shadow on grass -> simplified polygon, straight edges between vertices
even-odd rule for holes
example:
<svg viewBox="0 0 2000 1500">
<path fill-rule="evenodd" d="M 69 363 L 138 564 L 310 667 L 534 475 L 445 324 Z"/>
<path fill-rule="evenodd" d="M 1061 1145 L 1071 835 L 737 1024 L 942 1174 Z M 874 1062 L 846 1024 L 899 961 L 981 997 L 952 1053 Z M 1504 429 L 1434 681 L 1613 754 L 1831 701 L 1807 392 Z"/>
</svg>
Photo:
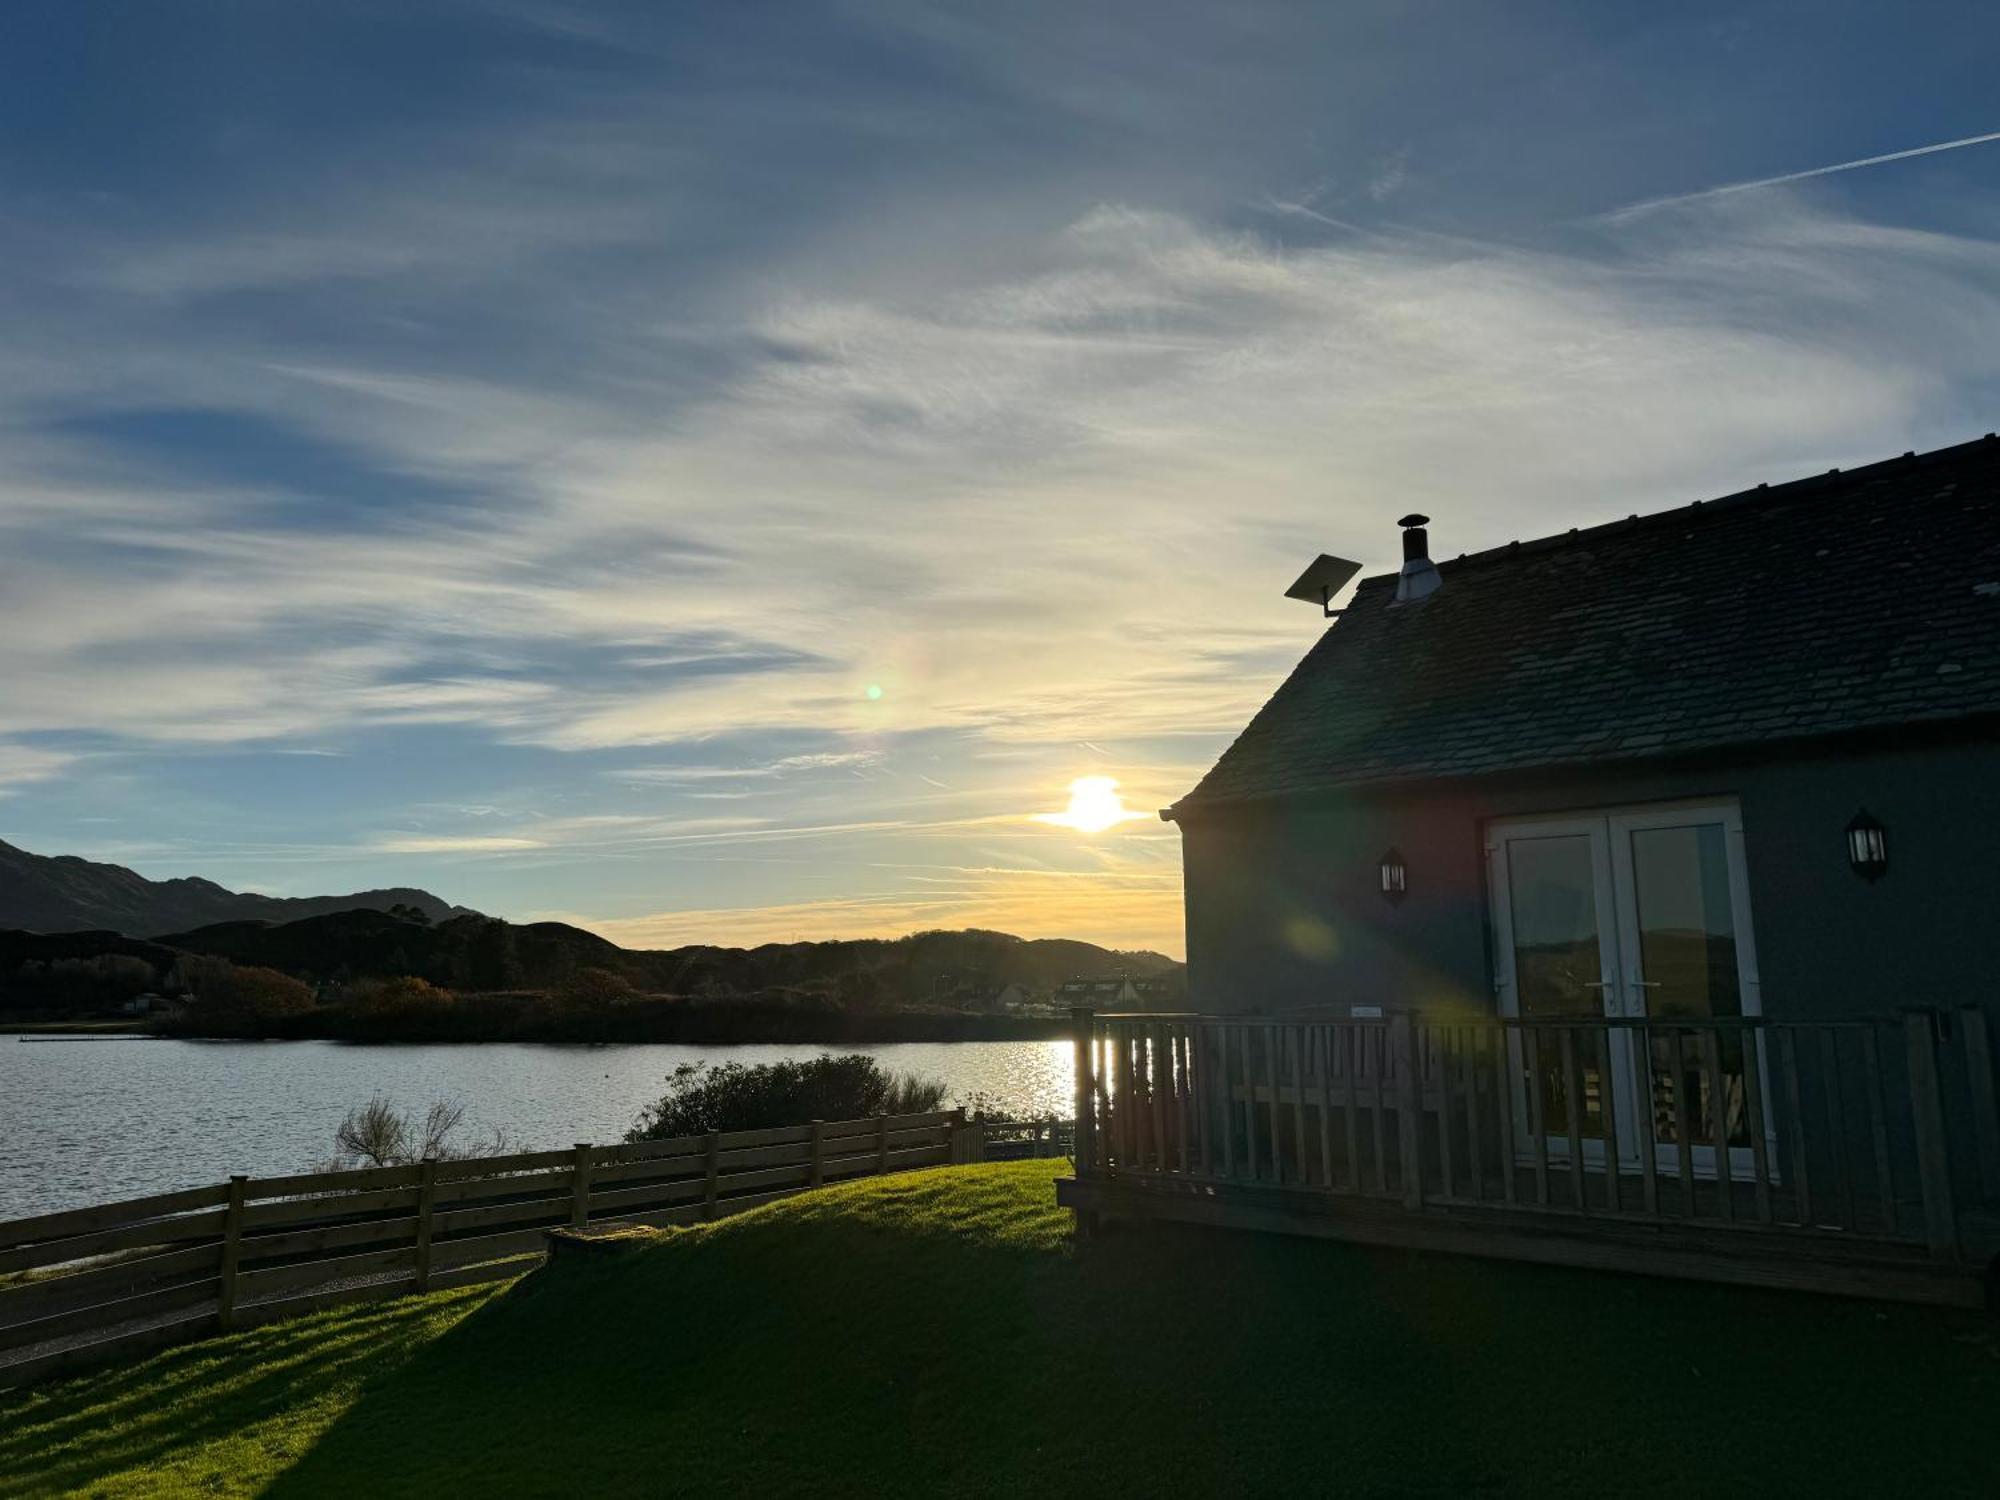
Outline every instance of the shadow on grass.
<svg viewBox="0 0 2000 1500">
<path fill-rule="evenodd" d="M 254 1483 L 302 1451 L 366 1381 L 389 1373 L 445 1327 L 492 1294 L 489 1287 L 464 1292 L 340 1309 L 231 1336 L 174 1347 L 150 1358 L 0 1395 L 0 1496 L 67 1493 L 189 1465 L 208 1471 L 205 1488 L 228 1492 Z M 229 1453 L 207 1453 L 219 1444 Z"/>
<path fill-rule="evenodd" d="M 377 1380 L 271 1488 L 270 1495 L 660 1493 L 1009 1495 L 1075 1492 L 1437 1494 L 1887 1492 L 1988 1492 L 2000 1472 L 1982 1435 L 2000 1394 L 2000 1363 L 1979 1319 L 1908 1309 L 1165 1226 L 1117 1231 L 1079 1248 L 1052 1202 L 1051 1163 L 1026 1163 L 841 1188 L 619 1256 L 559 1266 L 441 1336 Z"/>
</svg>

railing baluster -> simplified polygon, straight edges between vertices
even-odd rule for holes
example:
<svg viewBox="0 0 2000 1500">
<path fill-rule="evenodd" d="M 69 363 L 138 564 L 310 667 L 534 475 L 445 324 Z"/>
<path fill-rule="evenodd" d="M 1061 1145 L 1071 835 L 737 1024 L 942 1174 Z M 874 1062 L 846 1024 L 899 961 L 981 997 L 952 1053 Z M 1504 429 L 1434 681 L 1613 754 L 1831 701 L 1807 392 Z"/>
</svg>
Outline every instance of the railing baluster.
<svg viewBox="0 0 2000 1500">
<path fill-rule="evenodd" d="M 1512 1055 L 1507 1029 L 1503 1026 L 1492 1031 L 1493 1097 L 1496 1107 L 1496 1121 L 1503 1201 L 1510 1207 L 1516 1204 L 1517 1194 L 1513 1105 L 1515 1101 Z"/>
<path fill-rule="evenodd" d="M 1434 1047 L 1439 1080 L 1440 1162 L 1443 1195 L 1448 1198 L 1455 1197 L 1456 1183 L 1452 1146 L 1453 1116 L 1453 1091 L 1451 1081 L 1451 1056 L 1448 1044 L 1449 1028 L 1439 1024 L 1430 1029 Z"/>
<path fill-rule="evenodd" d="M 1742 1031 L 1746 1125 L 1750 1138 L 1753 1190 L 1756 1214 L 1760 1223 L 1769 1224 L 1773 1221 L 1769 1165 L 1763 1103 L 1762 1074 L 1763 1049 L 1761 1028 L 1746 1027 Z"/>
<path fill-rule="evenodd" d="M 1131 1031 L 1129 1024 L 1121 1022 L 1115 1025 L 1119 1071 L 1116 1090 L 1118 1109 L 1122 1122 L 1119 1145 L 1121 1168 L 1130 1169 L 1138 1166 L 1138 1139 L 1140 1122 Z"/>
<path fill-rule="evenodd" d="M 1897 1233 L 1899 1221 L 1886 1125 L 1886 1111 L 1878 1041 L 1875 1023 L 1864 1024 L 1861 1035 L 1864 1066 L 1869 1084 L 1868 1097 L 1877 1200 L 1882 1227 L 1891 1234 Z"/>
<path fill-rule="evenodd" d="M 1481 1033 L 1475 1026 L 1462 1027 L 1461 1082 L 1465 1096 L 1465 1102 L 1469 1172 L 1474 1202 L 1483 1202 L 1485 1198 L 1483 1177 L 1484 1161 L 1482 1146 L 1482 1133 L 1479 1122 L 1479 1080 L 1477 1064 L 1477 1049 Z"/>
<path fill-rule="evenodd" d="M 1658 1143 L 1657 1088 L 1653 1034 L 1649 1027 L 1635 1026 L 1626 1031 L 1626 1045 L 1635 1049 L 1638 1060 L 1634 1103 L 1642 1183 L 1642 1203 L 1646 1215 L 1655 1217 L 1659 1215 L 1657 1147 Z"/>
<path fill-rule="evenodd" d="M 1688 1097 L 1686 1056 L 1682 1028 L 1672 1027 L 1668 1031 L 1674 1065 L 1673 1086 L 1677 1144 L 1677 1171 L 1681 1197 L 1682 1218 L 1693 1218 L 1696 1212 L 1693 1166 L 1694 1141 L 1691 1102 Z"/>
<path fill-rule="evenodd" d="M 1223 1176 L 1232 1180 L 1236 1177 L 1235 1125 L 1231 1096 L 1232 1090 L 1229 1060 L 1231 1027 L 1225 1023 L 1214 1027 L 1217 1086 L 1208 1089 L 1218 1112 L 1223 1158 Z"/>
<path fill-rule="evenodd" d="M 1376 1025 L 1368 1028 L 1373 1040 L 1371 1070 L 1372 1143 L 1375 1155 L 1374 1172 L 1377 1190 L 1385 1195 L 1388 1191 L 1385 1110 L 1385 1077 L 1388 1048 L 1386 1027 Z"/>
<path fill-rule="evenodd" d="M 1168 1046 L 1174 1055 L 1174 1137 L 1180 1146 L 1180 1174 L 1188 1177 L 1188 1136 L 1195 1133 L 1188 1129 L 1188 1105 L 1193 1094 L 1188 1085 L 1188 1048 L 1194 1044 L 1194 1030 L 1184 1022 L 1175 1021 L 1168 1029 Z"/>
<path fill-rule="evenodd" d="M 1708 1080 L 1718 1213 L 1725 1220 L 1734 1220 L 1734 1210 L 1728 1123 L 1728 1084 L 1721 1065 L 1719 1028 L 1711 1024 L 1701 1030 L 1704 1062 Z"/>
<path fill-rule="evenodd" d="M 1790 1128 L 1783 1133 L 1788 1140 L 1797 1222 L 1802 1227 L 1812 1227 L 1815 1222 L 1810 1192 L 1804 1112 L 1797 1060 L 1796 1028 L 1788 1025 L 1776 1028 L 1785 1083 L 1786 1103 L 1790 1118 Z"/>
<path fill-rule="evenodd" d="M 1351 1020 L 1337 1030 L 1338 1045 L 1343 1049 L 1345 1143 L 1348 1160 L 1348 1188 L 1357 1195 L 1363 1191 L 1360 1148 L 1358 1103 L 1359 1047 L 1359 1029 Z"/>
<path fill-rule="evenodd" d="M 1153 1141 L 1154 1171 L 1163 1175 L 1171 1170 L 1169 1159 L 1170 1102 L 1173 1085 L 1171 1060 L 1165 1049 L 1164 1027 L 1157 1022 L 1146 1027 L 1143 1034 L 1148 1052 L 1148 1073 Z"/>
<path fill-rule="evenodd" d="M 1332 1098 L 1331 1081 L 1332 1051 L 1332 1028 L 1324 1024 L 1313 1028 L 1312 1034 L 1316 1040 L 1315 1056 L 1318 1066 L 1319 1135 L 1323 1186 L 1331 1191 L 1335 1182 L 1331 1129 Z"/>
<path fill-rule="evenodd" d="M 1282 1185 L 1285 1180 L 1285 1168 L 1282 1157 L 1282 1144 L 1280 1131 L 1279 1066 L 1278 1052 L 1281 1044 L 1281 1032 L 1273 1022 L 1265 1025 L 1265 1067 L 1269 1096 L 1267 1124 L 1274 1183 Z"/>
<path fill-rule="evenodd" d="M 1549 1206 L 1549 1158 L 1547 1146 L 1547 1124 L 1543 1097 L 1540 1037 L 1534 1026 L 1522 1026 L 1521 1034 L 1526 1063 L 1530 1130 L 1533 1143 L 1533 1168 L 1537 1206 Z"/>
<path fill-rule="evenodd" d="M 1581 1078 L 1575 1043 L 1575 1027 L 1563 1022 L 1558 1028 L 1566 1121 L 1569 1145 L 1569 1165 L 1574 1207 L 1581 1213 L 1589 1213 L 1585 1180 L 1585 1168 L 1581 1124 L 1582 1115 Z"/>
<path fill-rule="evenodd" d="M 1604 1157 L 1605 1200 L 1608 1211 L 1615 1213 L 1622 1211 L 1619 1143 L 1616 1123 L 1617 1103 L 1615 1096 L 1612 1029 L 1607 1023 L 1597 1026 L 1600 1104 L 1601 1140 Z"/>
<path fill-rule="evenodd" d="M 1831 1027 L 1821 1026 L 1820 1030 L 1820 1050 L 1824 1082 L 1822 1091 L 1828 1126 L 1831 1159 L 1842 1212 L 1841 1227 L 1850 1230 L 1856 1227 L 1855 1205 L 1852 1183 L 1837 1041 L 1838 1033 Z"/>
<path fill-rule="evenodd" d="M 1310 1179 L 1306 1142 L 1304 1097 L 1305 1093 L 1303 1072 L 1306 1029 L 1301 1023 L 1286 1028 L 1291 1056 L 1294 1097 L 1293 1108 L 1294 1137 L 1297 1156 L 1297 1180 L 1304 1186 Z"/>
<path fill-rule="evenodd" d="M 1391 1023 L 1399 1085 L 1398 1123 L 1401 1196 L 1405 1207 L 1414 1210 L 1421 1207 L 1423 1199 L 1422 1101 L 1423 1080 L 1413 1018 L 1406 1012 L 1393 1017 Z"/>
<path fill-rule="evenodd" d="M 1244 1088 L 1244 1116 L 1248 1178 L 1253 1182 L 1260 1179 L 1256 1123 L 1256 1091 L 1253 1077 L 1251 1056 L 1252 1028 L 1247 1024 L 1242 1027 L 1240 1055 Z"/>
</svg>

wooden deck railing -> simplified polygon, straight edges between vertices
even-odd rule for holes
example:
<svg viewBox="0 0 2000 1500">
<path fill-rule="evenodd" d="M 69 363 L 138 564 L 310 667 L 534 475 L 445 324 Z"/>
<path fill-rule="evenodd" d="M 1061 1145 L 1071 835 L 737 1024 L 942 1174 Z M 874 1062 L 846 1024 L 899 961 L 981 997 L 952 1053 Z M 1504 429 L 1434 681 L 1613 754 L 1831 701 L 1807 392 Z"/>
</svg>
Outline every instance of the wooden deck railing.
<svg viewBox="0 0 2000 1500">
<path fill-rule="evenodd" d="M 353 1300 L 436 1289 L 517 1275 L 540 1261 L 551 1227 L 611 1224 L 670 1225 L 705 1221 L 843 1179 L 978 1158 L 980 1131 L 958 1111 L 845 1121 L 609 1146 L 591 1146 L 375 1169 L 253 1178 L 0 1223 L 0 1386 L 15 1385 L 100 1359 Z"/>
<path fill-rule="evenodd" d="M 1189 1186 L 1213 1203 L 1254 1188 L 1392 1204 L 1416 1215 L 1471 1210 L 1487 1218 L 1595 1220 L 1719 1230 L 1785 1230 L 1815 1238 L 1914 1248 L 1938 1263 L 1967 1263 L 1992 1252 L 1960 1220 L 2000 1210 L 2000 1119 L 1985 1015 L 1972 1007 L 1869 1021 L 1437 1018 L 1411 1015 L 1077 1015 L 1079 1179 Z"/>
</svg>

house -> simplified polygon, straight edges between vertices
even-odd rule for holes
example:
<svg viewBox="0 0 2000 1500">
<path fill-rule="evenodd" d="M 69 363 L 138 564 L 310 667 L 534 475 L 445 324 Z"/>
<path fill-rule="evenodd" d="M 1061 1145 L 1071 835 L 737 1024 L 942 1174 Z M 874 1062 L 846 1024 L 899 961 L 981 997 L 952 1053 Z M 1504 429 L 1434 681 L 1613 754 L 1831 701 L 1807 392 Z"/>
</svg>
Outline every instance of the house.
<svg viewBox="0 0 2000 1500">
<path fill-rule="evenodd" d="M 1059 1005 L 1066 1008 L 1082 1007 L 1100 1011 L 1113 1010 L 1164 1010 L 1178 1003 L 1181 997 L 1179 987 L 1173 978 L 1165 976 L 1136 977 L 1122 972 L 1112 976 L 1074 977 L 1059 985 L 1056 998 Z"/>
<path fill-rule="evenodd" d="M 1129 1210 L 1407 1243 L 1702 1275 L 1964 1301 L 2000 1251 L 2000 1116 L 1992 1034 L 2000 1024 L 2000 735 L 2000 439 L 1973 442 L 1434 561 L 1426 516 L 1403 517 L 1403 567 L 1363 581 L 1342 611 L 1330 607 L 1356 566 L 1322 557 L 1290 591 L 1338 617 L 1200 783 L 1161 815 L 1182 830 L 1191 1022 L 1089 1021 L 1079 1032 L 1079 1170 L 1062 1194 L 1085 1215 Z M 1731 1234 L 1765 1232 L 1757 1270 Z M 1495 1241 L 1494 1217 L 1535 1211 Z"/>
<path fill-rule="evenodd" d="M 1199 785 L 1165 813 L 1183 830 L 1191 1003 L 1207 1012 L 1357 1002 L 1511 1014 L 1862 1015 L 1905 1003 L 2000 1002 L 2000 925 L 1988 917 L 2000 890 L 2000 441 L 1991 438 L 1428 564 L 1423 525 L 1406 525 L 1412 556 L 1401 573 L 1372 577 Z M 1434 589 L 1409 599 L 1406 579 L 1426 569 Z"/>
</svg>

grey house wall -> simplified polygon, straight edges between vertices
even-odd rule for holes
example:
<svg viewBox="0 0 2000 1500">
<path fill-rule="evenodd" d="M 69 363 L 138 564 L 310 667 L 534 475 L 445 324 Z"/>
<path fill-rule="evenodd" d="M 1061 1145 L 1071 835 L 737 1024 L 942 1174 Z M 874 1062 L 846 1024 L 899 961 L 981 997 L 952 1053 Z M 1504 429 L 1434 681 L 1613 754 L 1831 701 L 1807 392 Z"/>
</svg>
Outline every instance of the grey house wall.
<svg viewBox="0 0 2000 1500">
<path fill-rule="evenodd" d="M 2000 1018 L 2000 743 L 1988 742 L 1819 754 L 1791 760 L 1701 768 L 1636 768 L 1315 798 L 1186 816 L 1183 824 L 1190 1004 L 1207 1012 L 1263 1012 L 1354 1003 L 1490 1012 L 1494 1004 L 1484 845 L 1486 825 L 1494 818 L 1598 809 L 1685 799 L 1735 797 L 1742 810 L 1752 915 L 1765 1013 L 1777 1017 L 1882 1014 L 1898 1006 L 1979 1002 Z M 1845 856 L 1844 826 L 1865 805 L 1888 828 L 1890 873 L 1873 886 L 1853 875 Z M 1378 892 L 1377 860 L 1392 845 L 1406 857 L 1409 891 L 1402 905 L 1391 907 Z"/>
</svg>

